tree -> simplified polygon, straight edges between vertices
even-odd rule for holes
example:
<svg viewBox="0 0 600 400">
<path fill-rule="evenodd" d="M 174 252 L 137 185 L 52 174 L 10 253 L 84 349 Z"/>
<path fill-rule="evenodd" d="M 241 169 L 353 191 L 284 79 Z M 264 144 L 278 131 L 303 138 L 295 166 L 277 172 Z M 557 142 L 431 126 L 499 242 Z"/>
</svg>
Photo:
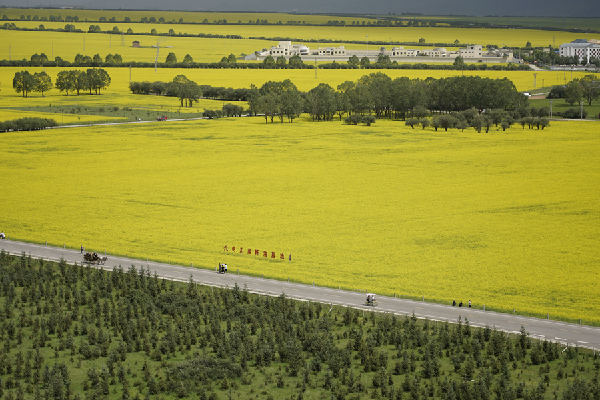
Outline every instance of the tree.
<svg viewBox="0 0 600 400">
<path fill-rule="evenodd" d="M 292 56 L 291 56 L 288 61 L 289 65 L 296 67 L 297 67 L 303 64 L 302 58 L 298 55 L 297 54 Z"/>
<path fill-rule="evenodd" d="M 237 60 L 235 55 L 232 52 L 227 58 L 227 62 L 232 64 L 236 63 Z"/>
<path fill-rule="evenodd" d="M 416 118 L 410 118 L 405 121 L 405 125 L 410 126 L 413 130 L 414 128 L 414 126 L 419 124 L 419 120 Z"/>
<path fill-rule="evenodd" d="M 592 101 L 598 99 L 600 96 L 600 80 L 596 77 L 594 75 L 588 74 L 578 80 L 581 88 L 582 93 L 582 97 L 587 101 L 589 106 L 592 106 Z"/>
<path fill-rule="evenodd" d="M 100 55 L 98 54 L 97 54 L 93 56 L 92 61 L 94 64 L 99 65 L 102 63 L 102 59 Z"/>
<path fill-rule="evenodd" d="M 380 53 L 378 56 L 377 63 L 384 64 L 389 64 L 391 61 L 389 55 L 384 54 Z"/>
<path fill-rule="evenodd" d="M 348 94 L 344 92 L 335 92 L 336 108 L 337 108 L 336 112 L 340 119 L 341 122 L 342 118 L 345 114 L 349 114 L 351 106 L 350 104 L 350 100 Z M 338 85 L 338 91 L 339 89 L 340 85 L 339 87 Z"/>
<path fill-rule="evenodd" d="M 476 131 L 480 133 L 483 126 L 485 122 L 484 119 L 484 117 L 480 115 L 476 115 L 471 121 L 471 125 Z"/>
<path fill-rule="evenodd" d="M 193 59 L 191 55 L 190 54 L 186 54 L 186 55 L 183 60 L 183 63 L 193 63 Z"/>
<path fill-rule="evenodd" d="M 182 108 L 185 102 L 188 107 L 192 107 L 194 101 L 198 101 L 202 94 L 202 91 L 197 83 L 190 80 L 183 75 L 178 75 L 173 79 L 173 83 L 176 88 L 176 95 L 180 100 Z"/>
<path fill-rule="evenodd" d="M 23 97 L 27 97 L 28 93 L 36 89 L 36 81 L 33 75 L 32 75 L 27 71 L 22 71 L 20 72 L 16 72 L 13 81 L 13 87 L 17 93 L 22 93 Z"/>
<path fill-rule="evenodd" d="M 275 63 L 275 59 L 270 55 L 269 55 L 265 57 L 263 61 L 263 64 L 272 65 L 276 64 Z"/>
<path fill-rule="evenodd" d="M 583 96 L 583 93 L 578 81 L 574 80 L 567 84 L 567 87 L 565 93 L 565 102 L 571 105 L 575 104 L 580 102 Z"/>
<path fill-rule="evenodd" d="M 36 82 L 36 84 L 35 91 L 40 92 L 43 98 L 44 96 L 44 92 L 47 91 L 51 90 L 53 87 L 51 79 L 49 75 L 44 71 L 37 73 L 34 74 L 34 78 Z"/>
<path fill-rule="evenodd" d="M 367 87 L 371 95 L 371 106 L 376 115 L 377 118 L 382 118 L 391 107 L 391 93 L 390 89 L 392 85 L 392 81 L 390 77 L 380 72 L 372 73 L 359 78 L 358 84 Z"/>
<path fill-rule="evenodd" d="M 69 71 L 63 70 L 58 73 L 55 85 L 57 89 L 61 92 L 65 92 L 68 97 L 69 91 L 73 91 L 77 89 L 77 77 L 80 71 L 74 70 Z"/>
<path fill-rule="evenodd" d="M 284 67 L 286 65 L 287 61 L 285 57 L 283 56 L 278 56 L 276 60 L 276 65 L 279 67 Z"/>
<path fill-rule="evenodd" d="M 175 54 L 176 53 L 171 52 L 167 55 L 165 63 L 166 62 L 168 64 L 172 64 L 177 63 L 177 58 Z"/>
<path fill-rule="evenodd" d="M 108 87 L 111 83 L 111 79 L 108 73 L 104 70 L 100 68 L 93 68 L 86 71 L 89 80 L 89 84 L 90 94 L 93 89 L 97 94 L 100 94 L 100 90 Z"/>
<path fill-rule="evenodd" d="M 331 121 L 336 111 L 335 97 L 335 91 L 329 84 L 322 83 L 310 90 L 306 95 L 307 107 L 309 112 L 314 120 L 321 121 Z"/>
<path fill-rule="evenodd" d="M 357 66 L 360 65 L 360 61 L 358 57 L 355 55 L 354 55 L 350 57 L 348 61 L 348 64 Z"/>
<path fill-rule="evenodd" d="M 257 105 L 258 112 L 263 113 L 265 118 L 267 124 L 269 117 L 272 123 L 274 118 L 279 112 L 279 105 L 280 107 L 279 97 L 276 93 L 272 92 L 267 93 L 267 94 L 260 96 L 258 100 Z"/>
<path fill-rule="evenodd" d="M 303 100 L 299 92 L 294 86 L 294 90 L 287 90 L 283 92 L 280 96 L 280 115 L 283 120 L 283 116 L 287 116 L 289 122 L 292 123 L 297 116 L 301 114 L 303 106 Z"/>
<path fill-rule="evenodd" d="M 90 78 L 86 72 L 80 71 L 74 71 L 76 74 L 76 87 L 77 95 L 79 95 L 81 90 L 90 90 L 90 94 L 91 93 Z"/>
<path fill-rule="evenodd" d="M 370 65 L 370 60 L 367 56 L 363 56 L 360 61 L 360 65 L 363 67 Z"/>
<path fill-rule="evenodd" d="M 453 66 L 457 69 L 464 69 L 465 65 L 464 60 L 462 56 L 457 56 L 454 61 Z"/>
<path fill-rule="evenodd" d="M 34 65 L 41 65 L 44 63 L 48 61 L 48 59 L 44 52 L 39 55 L 37 53 L 33 55 L 32 55 L 30 60 L 33 66 Z"/>
</svg>

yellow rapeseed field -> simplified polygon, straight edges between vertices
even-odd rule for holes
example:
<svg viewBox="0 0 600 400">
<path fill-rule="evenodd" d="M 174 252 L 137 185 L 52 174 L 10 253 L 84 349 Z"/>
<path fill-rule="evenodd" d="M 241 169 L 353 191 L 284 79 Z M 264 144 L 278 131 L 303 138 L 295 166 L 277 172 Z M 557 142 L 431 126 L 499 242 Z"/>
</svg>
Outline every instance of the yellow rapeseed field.
<svg viewBox="0 0 600 400">
<path fill-rule="evenodd" d="M 47 118 L 56 120 L 59 124 L 72 124 L 96 122 L 109 120 L 109 118 L 96 115 L 84 115 L 57 112 L 57 113 L 18 110 L 6 109 L 0 108 L 0 121 L 12 120 L 31 117 L 42 118 Z M 120 120 L 123 118 L 112 118 L 110 120 Z"/>
<path fill-rule="evenodd" d="M 91 95 L 67 96 L 55 89 L 45 93 L 45 97 L 41 97 L 38 93 L 32 93 L 29 98 L 24 99 L 12 89 L 12 80 L 16 72 L 26 70 L 33 73 L 45 70 L 54 82 L 60 70 L 75 68 L 7 67 L 0 69 L 0 81 L 2 88 L 0 99 L 10 98 L 10 103 L 3 102 L 2 107 L 33 107 L 46 106 L 50 103 L 63 105 L 84 104 L 94 104 L 135 107 L 158 108 L 177 108 L 179 104 L 178 99 L 159 96 L 138 96 L 130 94 L 129 87 L 130 72 L 132 81 L 172 81 L 174 77 L 181 74 L 201 85 L 209 85 L 218 87 L 249 88 L 253 84 L 259 87 L 267 81 L 281 81 L 289 78 L 300 90 L 307 91 L 325 82 L 335 88 L 341 83 L 348 80 L 355 81 L 361 77 L 378 71 L 361 69 L 349 70 L 319 69 L 315 75 L 315 69 L 299 70 L 219 69 L 183 69 L 159 68 L 155 74 L 154 69 L 131 68 L 106 68 L 111 78 L 111 85 L 99 96 Z M 485 71 L 469 72 L 465 71 L 463 75 L 475 75 L 490 78 L 509 78 L 515 85 L 518 91 L 526 91 L 534 88 L 534 71 Z M 382 72 L 393 78 L 405 76 L 414 79 L 438 78 L 461 75 L 462 71 L 422 70 L 382 70 Z M 537 87 L 568 83 L 572 80 L 584 76 L 587 72 L 567 72 L 537 71 L 536 83 Z M 211 103 L 202 102 L 193 108 L 212 108 Z"/>
<path fill-rule="evenodd" d="M 417 42 L 422 38 L 431 43 L 452 43 L 458 39 L 461 43 L 492 44 L 499 46 L 523 47 L 529 41 L 535 46 L 559 45 L 581 37 L 580 34 L 567 32 L 515 29 L 426 28 L 422 27 L 408 28 L 378 28 L 318 26 L 283 26 L 205 25 L 93 23 L 100 26 L 102 30 L 112 30 L 115 25 L 123 32 L 130 28 L 136 33 L 149 33 L 154 28 L 159 33 L 166 34 L 172 28 L 177 36 L 180 33 L 196 34 L 241 35 L 244 39 L 222 39 L 190 38 L 175 36 L 167 37 L 163 45 L 173 47 L 169 51 L 173 51 L 181 61 L 188 52 L 197 62 L 217 62 L 223 57 L 232 53 L 237 56 L 254 52 L 277 44 L 277 41 L 247 39 L 251 37 L 285 37 L 301 39 L 306 41 L 328 39 L 344 41 L 370 41 L 372 50 L 375 42 Z M 77 53 L 92 56 L 97 53 L 104 55 L 117 52 L 122 55 L 126 61 L 153 61 L 157 51 L 149 46 L 156 45 L 158 37 L 147 35 L 118 35 L 94 33 L 40 32 L 32 31 L 26 32 L 1 30 L 0 35 L 3 44 L 0 48 L 0 59 L 9 59 L 9 50 L 11 59 L 30 58 L 31 54 L 43 52 L 50 57 L 59 56 L 66 60 L 72 61 Z M 325 45 L 343 45 L 350 49 L 366 48 L 366 44 L 335 43 Z M 16 21 L 17 26 L 35 28 L 39 26 L 40 22 Z M 41 22 L 45 27 L 55 29 L 64 27 L 66 23 Z M 72 24 L 86 32 L 92 23 L 78 22 Z M 132 48 L 133 40 L 139 40 L 144 48 Z M 310 43 L 309 47 L 314 48 L 319 47 L 319 43 Z M 164 62 L 166 51 L 161 57 Z"/>
<path fill-rule="evenodd" d="M 213 268 L 221 261 L 229 264 L 230 270 L 321 285 L 411 296 L 441 301 L 472 300 L 475 306 L 538 315 L 600 323 L 598 259 L 599 233 L 600 126 L 595 122 L 555 122 L 543 131 L 514 127 L 505 132 L 493 128 L 489 133 L 412 129 L 400 122 L 378 121 L 372 126 L 347 126 L 339 122 L 312 122 L 306 116 L 291 124 L 265 124 L 263 117 L 64 129 L 30 132 L 13 132 L 0 136 L 0 175 L 3 179 L 0 226 L 10 237 L 78 248 L 82 244 L 91 250 Z"/>
</svg>

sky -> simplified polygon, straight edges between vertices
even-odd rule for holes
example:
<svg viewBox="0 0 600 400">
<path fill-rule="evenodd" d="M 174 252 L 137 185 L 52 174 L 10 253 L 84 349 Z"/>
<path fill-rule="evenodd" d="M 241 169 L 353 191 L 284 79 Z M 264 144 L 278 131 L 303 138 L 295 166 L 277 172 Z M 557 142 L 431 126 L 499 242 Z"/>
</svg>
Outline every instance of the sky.
<svg viewBox="0 0 600 400">
<path fill-rule="evenodd" d="M 104 9 L 159 9 L 182 10 L 292 12 L 296 9 L 300 13 L 339 13 L 380 14 L 410 12 L 428 15 L 464 15 L 483 16 L 487 15 L 581 17 L 600 18 L 600 0 L 571 0 L 567 2 L 563 0 L 421 0 L 304 0 L 171 0 L 51 0 L 0 0 L 1 6 L 83 6 L 87 8 Z"/>
</svg>

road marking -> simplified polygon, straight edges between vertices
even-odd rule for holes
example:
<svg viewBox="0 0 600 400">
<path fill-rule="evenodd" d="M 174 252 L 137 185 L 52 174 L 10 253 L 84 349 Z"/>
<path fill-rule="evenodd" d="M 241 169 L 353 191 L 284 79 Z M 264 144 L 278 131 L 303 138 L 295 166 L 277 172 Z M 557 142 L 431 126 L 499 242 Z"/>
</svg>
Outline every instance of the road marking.
<svg viewBox="0 0 600 400">
<path fill-rule="evenodd" d="M 517 324 L 525 325 L 526 326 L 530 324 L 525 324 L 520 322 L 508 321 L 506 322 L 510 323 Z"/>
<path fill-rule="evenodd" d="M 571 330 L 559 329 L 559 330 L 567 332 L 580 333 L 582 332 Z"/>
<path fill-rule="evenodd" d="M 555 340 L 566 340 L 566 339 L 558 337 L 555 337 Z"/>
<path fill-rule="evenodd" d="M 582 341 L 577 341 L 577 343 L 589 344 L 588 343 L 590 342 Z"/>
</svg>

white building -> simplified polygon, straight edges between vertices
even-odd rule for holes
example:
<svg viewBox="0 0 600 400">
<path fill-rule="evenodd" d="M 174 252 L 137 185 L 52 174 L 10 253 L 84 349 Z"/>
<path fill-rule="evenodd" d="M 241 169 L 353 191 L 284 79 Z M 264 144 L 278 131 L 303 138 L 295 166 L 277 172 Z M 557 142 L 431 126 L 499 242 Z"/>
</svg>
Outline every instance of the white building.
<svg viewBox="0 0 600 400">
<path fill-rule="evenodd" d="M 459 54 L 457 54 L 463 58 L 463 59 L 468 58 L 481 58 L 482 56 L 482 45 L 470 45 L 463 49 L 459 49 Z"/>
<path fill-rule="evenodd" d="M 576 39 L 576 40 L 570 43 L 562 44 L 559 48 L 559 55 L 564 57 L 568 57 L 579 56 L 579 63 L 585 64 L 589 63 L 591 57 L 598 59 L 600 56 L 600 45 L 597 40 Z"/>
<path fill-rule="evenodd" d="M 269 54 L 275 58 L 282 56 L 286 57 L 296 55 L 310 55 L 310 49 L 304 45 L 298 44 L 292 44 L 291 41 L 280 41 L 278 46 L 272 46 L 270 50 L 269 49 Z"/>
<path fill-rule="evenodd" d="M 346 50 L 343 45 L 338 47 L 319 47 L 318 51 L 318 55 L 323 56 L 346 56 Z"/>
</svg>

